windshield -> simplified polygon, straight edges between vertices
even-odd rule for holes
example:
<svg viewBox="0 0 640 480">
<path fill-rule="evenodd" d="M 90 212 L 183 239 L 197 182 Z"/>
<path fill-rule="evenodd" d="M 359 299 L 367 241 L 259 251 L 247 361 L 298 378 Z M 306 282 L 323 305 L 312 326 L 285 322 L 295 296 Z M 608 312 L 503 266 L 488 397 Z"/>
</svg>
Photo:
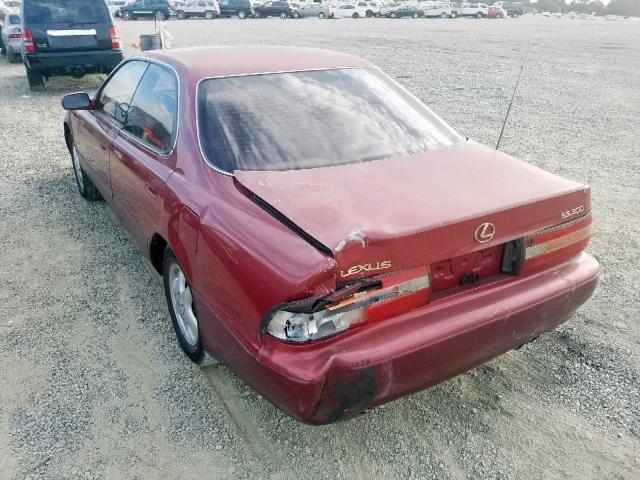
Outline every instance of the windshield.
<svg viewBox="0 0 640 480">
<path fill-rule="evenodd" d="M 29 0 L 24 7 L 25 24 L 42 24 L 61 23 L 72 24 L 95 23 L 108 21 L 109 15 L 104 1 L 70 0 Z"/>
<path fill-rule="evenodd" d="M 288 170 L 356 163 L 441 149 L 462 141 L 461 137 L 425 106 L 377 69 L 335 69 L 208 79 L 202 82 L 198 91 L 198 116 L 200 141 L 206 158 L 219 169 L 229 172 L 236 170 Z"/>
</svg>

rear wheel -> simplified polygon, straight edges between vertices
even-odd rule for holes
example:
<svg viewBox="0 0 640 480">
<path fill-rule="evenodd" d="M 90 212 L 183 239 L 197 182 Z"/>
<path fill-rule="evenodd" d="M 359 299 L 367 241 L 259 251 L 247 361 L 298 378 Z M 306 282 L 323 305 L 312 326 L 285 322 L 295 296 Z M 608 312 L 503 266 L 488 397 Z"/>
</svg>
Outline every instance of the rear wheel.
<svg viewBox="0 0 640 480">
<path fill-rule="evenodd" d="M 166 16 L 164 12 L 159 10 L 155 12 L 154 13 L 154 18 L 159 21 L 163 21 L 166 20 Z"/>
<path fill-rule="evenodd" d="M 215 18 L 214 12 L 212 11 L 206 11 L 205 14 L 205 18 L 210 20 Z"/>
<path fill-rule="evenodd" d="M 298 11 L 294 11 L 293 13 L 293 17 L 294 19 L 298 19 L 300 16 L 299 12 Z"/>
<path fill-rule="evenodd" d="M 483 14 L 480 12 L 479 11 L 476 15 L 476 19 L 477 18 L 479 19 L 483 17 Z"/>
<path fill-rule="evenodd" d="M 199 324 L 191 287 L 180 264 L 171 250 L 167 247 L 165 251 L 163 263 L 163 280 L 168 307 L 174 328 L 180 345 L 185 354 L 195 363 L 200 363 L 205 355 L 199 330 Z"/>
<path fill-rule="evenodd" d="M 396 18 L 397 16 L 395 12 L 392 12 L 390 15 L 391 18 Z"/>
<path fill-rule="evenodd" d="M 369 18 L 373 17 L 373 11 L 369 10 L 367 10 L 366 13 L 366 17 Z"/>
<path fill-rule="evenodd" d="M 380 18 L 381 17 L 381 13 L 379 11 L 374 13 L 376 14 L 374 15 L 376 18 Z"/>
<path fill-rule="evenodd" d="M 246 19 L 247 17 L 247 13 L 243 10 L 242 10 L 238 12 L 237 17 L 240 19 Z"/>
<path fill-rule="evenodd" d="M 134 19 L 133 15 L 131 11 L 124 11 L 122 14 L 122 18 L 127 21 L 130 21 Z"/>
<path fill-rule="evenodd" d="M 319 14 L 318 12 L 318 18 L 323 19 L 325 18 L 325 14 L 324 12 L 320 12 Z"/>
<path fill-rule="evenodd" d="M 458 13 L 454 11 L 452 11 L 450 15 L 451 18 L 456 18 L 458 15 Z"/>
<path fill-rule="evenodd" d="M 282 19 L 286 19 L 288 18 L 288 14 L 285 12 L 281 12 L 280 17 Z"/>
<path fill-rule="evenodd" d="M 70 150 L 75 177 L 80 195 L 87 200 L 92 201 L 96 201 L 101 199 L 101 196 L 94 184 L 86 175 L 80 163 L 80 158 L 72 137 L 69 143 L 71 143 Z"/>
<path fill-rule="evenodd" d="M 176 17 L 181 20 L 186 19 L 186 13 L 184 11 L 179 10 L 176 14 Z"/>
<path fill-rule="evenodd" d="M 30 68 L 26 67 L 26 73 L 29 86 L 31 90 L 35 91 L 44 90 L 44 79 L 42 73 L 35 71 L 31 70 Z"/>
<path fill-rule="evenodd" d="M 419 14 L 417 13 L 413 13 L 412 18 L 416 19 L 419 18 Z"/>
<path fill-rule="evenodd" d="M 499 13 L 498 15 L 497 13 L 497 18 L 503 18 L 503 15 Z"/>
<path fill-rule="evenodd" d="M 446 12 L 442 12 L 440 16 L 441 18 L 445 19 L 449 17 L 449 16 Z"/>
<path fill-rule="evenodd" d="M 354 14 L 353 12 L 352 18 L 356 19 L 360 16 L 359 15 L 356 11 Z"/>
</svg>

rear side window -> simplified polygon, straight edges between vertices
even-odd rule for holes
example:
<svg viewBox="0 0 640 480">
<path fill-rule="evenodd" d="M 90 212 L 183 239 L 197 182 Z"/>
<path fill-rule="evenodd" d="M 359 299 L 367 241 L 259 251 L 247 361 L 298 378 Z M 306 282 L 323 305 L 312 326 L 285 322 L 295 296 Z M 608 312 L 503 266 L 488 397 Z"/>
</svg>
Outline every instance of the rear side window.
<svg viewBox="0 0 640 480">
<path fill-rule="evenodd" d="M 74 24 L 110 22 L 110 16 L 104 0 L 91 1 L 85 0 L 25 0 L 24 11 L 25 24 L 50 24 L 55 23 Z"/>
<path fill-rule="evenodd" d="M 135 61 L 131 61 L 126 63 L 116 71 L 102 90 L 99 96 L 99 111 L 110 117 L 118 123 L 123 124 L 130 106 L 131 100 L 142 77 L 148 66 L 147 62 Z"/>
<path fill-rule="evenodd" d="M 175 76 L 168 70 L 155 64 L 151 64 L 144 75 L 129 107 L 125 124 L 123 129 L 140 140 L 145 144 L 157 150 L 165 152 L 171 149 L 173 141 L 177 114 L 177 85 Z"/>
<path fill-rule="evenodd" d="M 20 19 L 18 15 L 10 15 L 9 18 L 9 23 L 12 25 L 19 25 L 20 23 Z"/>
<path fill-rule="evenodd" d="M 379 70 L 372 69 L 342 69 L 307 71 L 209 79 L 202 82 L 198 89 L 198 109 L 199 137 L 205 157 L 218 168 L 230 173 L 236 170 L 288 170 L 357 163 L 445 148 L 464 139 L 425 106 Z"/>
</svg>

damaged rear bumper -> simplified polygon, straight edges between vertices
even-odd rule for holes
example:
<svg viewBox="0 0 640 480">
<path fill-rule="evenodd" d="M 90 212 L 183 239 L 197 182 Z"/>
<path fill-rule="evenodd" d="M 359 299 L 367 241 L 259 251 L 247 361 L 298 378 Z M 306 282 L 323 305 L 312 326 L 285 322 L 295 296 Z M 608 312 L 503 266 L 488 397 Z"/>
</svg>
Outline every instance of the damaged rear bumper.
<svg viewBox="0 0 640 480">
<path fill-rule="evenodd" d="M 362 328 L 315 344 L 299 345 L 285 344 L 266 336 L 257 358 L 245 363 L 241 373 L 257 390 L 273 403 L 291 415 L 305 422 L 321 424 L 356 415 L 366 409 L 423 389 L 453 377 L 523 344 L 564 322 L 592 294 L 597 282 L 599 266 L 595 258 L 583 253 L 567 262 L 549 270 L 524 278 L 516 278 L 495 286 L 490 290 L 471 292 L 438 301 L 389 320 Z"/>
</svg>

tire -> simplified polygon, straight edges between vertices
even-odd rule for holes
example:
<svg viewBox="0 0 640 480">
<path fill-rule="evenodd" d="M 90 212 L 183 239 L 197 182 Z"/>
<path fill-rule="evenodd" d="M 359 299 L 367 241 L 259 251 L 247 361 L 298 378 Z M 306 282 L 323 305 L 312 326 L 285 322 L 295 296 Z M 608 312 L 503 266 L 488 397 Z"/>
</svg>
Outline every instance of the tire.
<svg viewBox="0 0 640 480">
<path fill-rule="evenodd" d="M 449 16 L 446 12 L 442 12 L 442 15 L 441 13 L 440 18 L 444 19 L 449 18 Z"/>
<path fill-rule="evenodd" d="M 159 21 L 163 21 L 167 19 L 167 18 L 164 12 L 159 10 L 157 11 L 155 11 L 153 15 L 155 19 Z"/>
<path fill-rule="evenodd" d="M 177 19 L 183 20 L 187 18 L 185 11 L 179 10 L 176 14 Z"/>
<path fill-rule="evenodd" d="M 352 16 L 352 18 L 356 19 L 359 18 L 359 14 L 356 12 L 354 12 Z"/>
<path fill-rule="evenodd" d="M 74 174 L 80 195 L 88 201 L 97 201 L 102 198 L 99 192 L 92 181 L 91 181 L 82 168 L 79 155 L 75 146 L 72 136 L 70 139 L 70 152 Z"/>
<path fill-rule="evenodd" d="M 457 19 L 458 13 L 454 11 L 453 11 L 452 10 L 450 17 L 451 18 L 455 19 L 456 17 Z"/>
<path fill-rule="evenodd" d="M 285 12 L 281 12 L 280 17 L 282 19 L 286 19 L 288 18 L 288 14 Z"/>
<path fill-rule="evenodd" d="M 124 11 L 123 13 L 122 11 L 122 16 L 123 20 L 127 21 L 131 21 L 134 19 L 133 15 L 131 11 Z"/>
<path fill-rule="evenodd" d="M 476 18 L 481 19 L 483 16 L 484 15 L 480 12 L 479 11 L 476 15 Z"/>
<path fill-rule="evenodd" d="M 179 344 L 185 354 L 195 363 L 200 363 L 204 357 L 204 351 L 192 291 L 188 281 L 180 264 L 171 249 L 167 247 L 164 253 L 162 273 L 166 299 L 169 311 Z"/>
<path fill-rule="evenodd" d="M 205 18 L 211 20 L 215 18 L 215 15 L 213 11 L 207 10 L 209 11 L 205 11 Z"/>
<path fill-rule="evenodd" d="M 368 9 L 365 13 L 366 17 L 369 18 L 373 17 L 374 16 L 373 11 L 369 10 Z"/>
<path fill-rule="evenodd" d="M 331 19 L 335 18 L 335 13 L 333 12 L 331 12 L 329 16 L 330 20 Z"/>
<path fill-rule="evenodd" d="M 375 18 L 380 18 L 382 16 L 380 12 L 379 11 L 374 14 Z"/>
<path fill-rule="evenodd" d="M 319 12 L 318 14 L 318 18 L 320 19 L 324 19 L 325 17 L 325 16 L 324 12 Z"/>
<path fill-rule="evenodd" d="M 503 18 L 503 15 L 501 14 L 497 14 L 496 17 L 499 18 Z"/>
<path fill-rule="evenodd" d="M 419 14 L 418 13 L 414 13 L 412 16 L 413 19 L 415 19 L 419 18 Z"/>
<path fill-rule="evenodd" d="M 394 12 L 393 11 L 390 15 L 390 18 L 397 18 L 397 14 Z"/>
<path fill-rule="evenodd" d="M 293 17 L 294 19 L 298 19 L 300 16 L 299 12 L 298 11 L 294 11 L 293 13 Z"/>
<path fill-rule="evenodd" d="M 42 73 L 34 71 L 26 67 L 26 73 L 29 86 L 31 91 L 40 91 L 44 89 L 44 79 Z"/>
<path fill-rule="evenodd" d="M 243 20 L 247 18 L 247 13 L 243 10 L 242 10 L 238 12 L 237 15 L 238 18 Z"/>
</svg>

